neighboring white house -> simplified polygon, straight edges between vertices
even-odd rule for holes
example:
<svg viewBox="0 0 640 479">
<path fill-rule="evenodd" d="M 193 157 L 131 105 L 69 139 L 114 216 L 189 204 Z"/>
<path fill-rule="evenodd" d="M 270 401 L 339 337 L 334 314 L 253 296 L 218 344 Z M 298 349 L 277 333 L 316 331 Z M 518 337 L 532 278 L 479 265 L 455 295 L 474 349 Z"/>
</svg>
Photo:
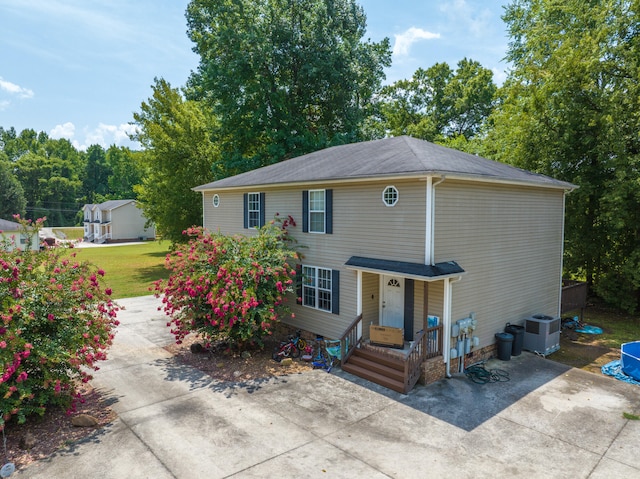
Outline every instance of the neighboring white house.
<svg viewBox="0 0 640 479">
<path fill-rule="evenodd" d="M 145 227 L 146 219 L 135 200 L 127 199 L 125 200 L 112 200 L 97 204 L 85 204 L 83 208 L 84 241 L 99 243 L 118 241 L 130 241 L 153 238 L 155 237 L 155 226 Z"/>
<path fill-rule="evenodd" d="M 28 242 L 28 238 L 21 233 L 21 225 L 18 223 L 2 219 L 0 219 L 0 249 L 7 249 L 11 251 L 16 248 L 20 249 L 24 249 Z M 31 236 L 31 250 L 38 250 L 40 246 L 40 243 L 37 231 L 34 231 Z M 9 245 L 5 248 L 5 244 Z"/>
<path fill-rule="evenodd" d="M 291 305 L 296 318 L 286 320 L 291 326 L 332 338 L 349 338 L 349 347 L 366 345 L 372 328 L 393 328 L 404 331 L 404 340 L 418 343 L 415 365 L 427 358 L 441 375 L 496 352 L 495 334 L 502 331 L 506 323 L 519 324 L 536 313 L 557 317 L 560 313 L 565 194 L 575 185 L 416 139 L 405 136 L 333 147 L 194 188 L 203 194 L 203 227 L 227 234 L 255 234 L 255 230 L 277 214 L 294 217 L 299 226 L 288 231 L 304 248 L 298 302 Z M 428 318 L 439 324 L 438 341 L 425 343 L 423 332 L 430 326 Z M 370 374 L 356 371 L 355 362 L 349 355 L 342 367 L 372 380 L 381 373 Z M 387 386 L 405 392 L 412 387 L 413 377 L 400 386 Z M 387 351 L 378 358 L 378 363 L 388 366 Z"/>
</svg>

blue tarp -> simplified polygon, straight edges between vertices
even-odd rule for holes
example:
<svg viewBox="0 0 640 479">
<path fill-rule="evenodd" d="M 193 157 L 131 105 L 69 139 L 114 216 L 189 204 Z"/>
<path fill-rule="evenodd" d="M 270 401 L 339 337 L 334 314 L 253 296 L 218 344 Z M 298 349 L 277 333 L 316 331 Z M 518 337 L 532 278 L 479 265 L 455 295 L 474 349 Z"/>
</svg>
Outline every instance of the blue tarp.
<svg viewBox="0 0 640 479">
<path fill-rule="evenodd" d="M 597 326 L 585 325 L 581 327 L 574 330 L 579 333 L 594 334 L 602 334 L 603 330 Z"/>
<path fill-rule="evenodd" d="M 622 371 L 621 360 L 615 360 L 603 366 L 602 366 L 601 370 L 603 374 L 611 376 L 619 380 L 633 384 L 640 385 L 640 381 L 638 381 L 629 376 Z"/>
</svg>

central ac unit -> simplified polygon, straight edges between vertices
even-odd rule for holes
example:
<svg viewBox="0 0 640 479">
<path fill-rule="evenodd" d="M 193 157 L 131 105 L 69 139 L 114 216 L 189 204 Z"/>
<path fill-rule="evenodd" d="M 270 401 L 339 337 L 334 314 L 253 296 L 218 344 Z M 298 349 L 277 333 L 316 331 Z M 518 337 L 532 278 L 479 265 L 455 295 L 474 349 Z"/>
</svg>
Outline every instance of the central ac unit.
<svg viewBox="0 0 640 479">
<path fill-rule="evenodd" d="M 560 317 L 553 317 L 541 314 L 537 314 L 525 319 L 525 329 L 523 341 L 523 349 L 541 354 L 545 356 L 554 352 L 560 348 L 560 343 L 561 321 Z"/>
</svg>

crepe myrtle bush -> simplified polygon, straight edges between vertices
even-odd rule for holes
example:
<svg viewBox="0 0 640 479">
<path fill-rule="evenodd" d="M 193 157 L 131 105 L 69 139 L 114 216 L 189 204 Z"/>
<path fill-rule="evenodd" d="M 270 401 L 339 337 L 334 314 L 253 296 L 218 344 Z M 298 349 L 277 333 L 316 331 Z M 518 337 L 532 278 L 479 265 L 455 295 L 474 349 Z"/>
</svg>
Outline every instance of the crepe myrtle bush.
<svg viewBox="0 0 640 479">
<path fill-rule="evenodd" d="M 241 235 L 229 236 L 219 233 L 207 233 L 200 227 L 194 227 L 184 232 L 190 240 L 167 255 L 166 266 L 171 272 L 169 280 L 155 282 L 155 293 L 165 304 L 161 307 L 171 319 L 167 324 L 179 345 L 190 332 L 198 333 L 205 341 L 207 349 L 215 339 L 228 341 L 231 346 L 242 350 L 250 346 L 262 346 L 264 337 L 272 334 L 274 327 L 282 316 L 291 313 L 285 302 L 285 294 L 294 292 L 295 267 L 290 266 L 290 261 L 298 259 L 298 254 L 292 248 L 292 241 L 288 233 L 288 228 L 296 225 L 292 216 L 282 219 L 277 216 L 274 220 L 258 230 L 256 235 L 247 237 Z"/>
<path fill-rule="evenodd" d="M 7 421 L 12 419 L 22 423 L 32 414 L 43 414 L 48 406 L 60 406 L 72 411 L 81 396 L 77 393 L 78 385 L 91 379 L 90 371 L 98 369 L 97 362 L 106 358 L 106 350 L 112 343 L 118 308 L 111 298 L 111 290 L 102 286 L 104 272 L 89 263 L 76 261 L 75 255 L 60 247 L 48 248 L 38 251 L 31 251 L 28 239 L 23 252 L 18 248 L 22 246 L 15 238 L 0 237 L 0 431 Z M 34 222 L 15 217 L 21 225 L 21 238 L 31 238 L 35 236 L 44 219 Z"/>
</svg>

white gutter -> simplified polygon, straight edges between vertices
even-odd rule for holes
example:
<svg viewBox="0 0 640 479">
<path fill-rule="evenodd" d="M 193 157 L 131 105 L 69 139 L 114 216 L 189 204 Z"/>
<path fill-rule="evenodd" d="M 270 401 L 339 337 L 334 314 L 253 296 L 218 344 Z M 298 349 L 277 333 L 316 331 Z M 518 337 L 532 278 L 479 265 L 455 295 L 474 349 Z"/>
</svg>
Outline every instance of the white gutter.
<svg viewBox="0 0 640 479">
<path fill-rule="evenodd" d="M 353 183 L 405 180 L 424 180 L 432 176 L 445 177 L 451 180 L 462 180 L 483 183 L 489 183 L 566 190 L 573 190 L 576 185 L 557 180 L 557 183 L 549 183 L 530 180 L 507 179 L 494 177 L 445 171 L 428 171 L 418 173 L 410 172 L 403 174 L 398 174 L 341 178 L 332 178 L 314 179 L 303 181 L 295 181 L 276 183 L 268 183 L 246 184 L 234 186 L 210 186 L 202 185 L 191 188 L 192 191 L 226 191 L 243 190 L 259 188 L 264 189 L 292 187 L 298 187 L 306 185 L 319 185 Z"/>
</svg>

